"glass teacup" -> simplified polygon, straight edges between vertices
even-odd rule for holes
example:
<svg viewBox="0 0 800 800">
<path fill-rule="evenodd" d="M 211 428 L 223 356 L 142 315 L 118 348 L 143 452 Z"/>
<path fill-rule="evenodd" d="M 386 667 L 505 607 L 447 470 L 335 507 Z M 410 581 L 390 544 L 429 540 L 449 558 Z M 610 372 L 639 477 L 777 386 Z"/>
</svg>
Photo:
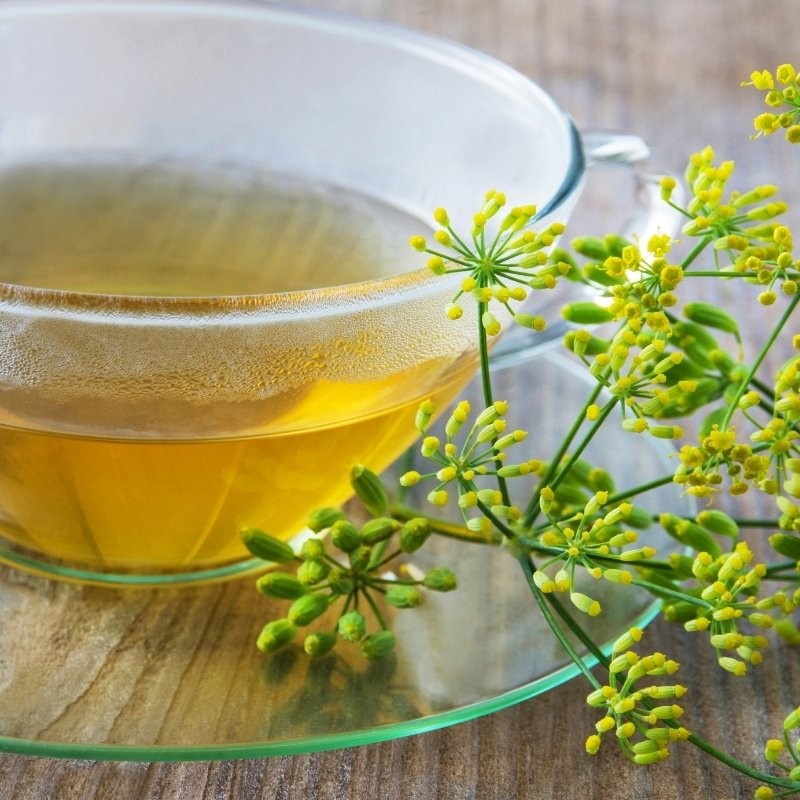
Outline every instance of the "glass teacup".
<svg viewBox="0 0 800 800">
<path fill-rule="evenodd" d="M 540 88 L 502 64 L 453 44 L 364 22 L 237 2 L 27 2 L 0 3 L 0 219 L 0 529 L 3 560 L 67 579 L 133 582 L 204 580 L 244 571 L 249 563 L 238 533 L 251 526 L 288 538 L 300 529 L 310 508 L 346 501 L 350 466 L 359 462 L 381 471 L 412 442 L 415 407 L 428 396 L 444 406 L 475 372 L 476 326 L 472 313 L 452 322 L 442 313 L 456 284 L 428 274 L 406 243 L 439 204 L 466 221 L 488 187 L 496 186 L 521 203 L 537 202 L 541 221 L 566 220 L 582 184 L 584 153 L 571 121 Z"/>
</svg>

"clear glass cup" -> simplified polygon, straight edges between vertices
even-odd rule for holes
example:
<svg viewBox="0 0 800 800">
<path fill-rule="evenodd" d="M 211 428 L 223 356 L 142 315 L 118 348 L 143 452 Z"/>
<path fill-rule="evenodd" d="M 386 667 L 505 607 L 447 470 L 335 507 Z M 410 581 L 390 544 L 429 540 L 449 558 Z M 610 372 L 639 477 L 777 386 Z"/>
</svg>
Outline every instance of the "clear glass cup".
<svg viewBox="0 0 800 800">
<path fill-rule="evenodd" d="M 353 19 L 242 2 L 70 2 L 29 0 L 0 3 L 0 205 L 8 186 L 23 186 L 0 211 L 43 203 L 63 230 L 36 227 L 25 214 L 6 227 L 26 244 L 6 251 L 0 273 L 0 559 L 25 569 L 73 580 L 129 583 L 206 581 L 250 569 L 239 530 L 253 526 L 287 538 L 301 528 L 308 510 L 347 499 L 349 467 L 360 462 L 382 470 L 412 442 L 416 404 L 428 396 L 444 405 L 465 384 L 476 366 L 475 320 L 471 312 L 455 323 L 441 312 L 455 290 L 454 280 L 431 277 L 406 242 L 408 233 L 424 232 L 433 207 L 444 205 L 454 219 L 468 220 L 487 187 L 498 186 L 515 202 L 538 204 L 540 220 L 566 220 L 579 194 L 585 166 L 584 150 L 571 120 L 538 86 L 498 62 L 452 43 Z M 251 191 L 280 187 L 282 224 L 247 252 L 268 253 L 254 283 L 228 268 L 229 252 L 254 230 L 237 228 Z M 343 282 L 336 277 L 358 244 L 357 223 L 388 212 L 396 248 Z M 171 255 L 152 267 L 177 236 L 191 242 L 223 231 L 200 267 Z M 300 257 L 298 244 L 316 236 L 323 243 Z M 299 284 L 270 282 L 302 271 Z M 263 220 L 275 217 L 261 198 Z M 29 244 L 39 259 L 25 259 Z"/>
</svg>

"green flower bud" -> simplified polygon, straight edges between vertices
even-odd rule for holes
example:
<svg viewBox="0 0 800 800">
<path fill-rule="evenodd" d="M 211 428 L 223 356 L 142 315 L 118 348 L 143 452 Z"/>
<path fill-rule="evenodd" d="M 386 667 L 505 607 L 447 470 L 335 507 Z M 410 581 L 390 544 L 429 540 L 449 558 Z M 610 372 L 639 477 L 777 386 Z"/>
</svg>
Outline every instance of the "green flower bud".
<svg viewBox="0 0 800 800">
<path fill-rule="evenodd" d="M 498 335 L 501 329 L 501 324 L 490 311 L 485 311 L 481 317 L 481 323 L 488 336 L 494 336 Z"/>
<path fill-rule="evenodd" d="M 533 470 L 528 462 L 522 462 L 524 463 L 504 466 L 497 470 L 497 474 L 505 478 L 514 478 L 529 475 Z M 459 505 L 462 505 L 465 495 L 461 495 L 459 501 Z M 494 446 L 496 449 L 500 449 L 497 442 Z"/>
<path fill-rule="evenodd" d="M 706 529 L 692 521 L 683 519 L 672 514 L 660 514 L 659 521 L 663 528 L 675 539 L 685 545 L 699 552 L 705 552 L 716 558 L 721 552 L 721 548 Z"/>
<path fill-rule="evenodd" d="M 615 487 L 612 475 L 601 467 L 593 467 L 589 472 L 587 479 L 587 487 L 597 492 L 602 491 L 612 493 Z"/>
<path fill-rule="evenodd" d="M 333 524 L 330 532 L 332 543 L 339 549 L 347 553 L 351 552 L 359 546 L 360 540 L 358 530 L 355 525 L 346 520 L 340 520 Z"/>
<path fill-rule="evenodd" d="M 354 609 L 342 615 L 339 619 L 337 625 L 337 629 L 339 633 L 346 641 L 353 642 L 358 641 L 364 637 L 366 630 L 366 623 L 364 615 Z"/>
<path fill-rule="evenodd" d="M 586 699 L 587 704 L 593 707 L 605 707 L 608 702 L 608 696 L 604 693 L 603 689 L 597 689 L 589 694 Z"/>
<path fill-rule="evenodd" d="M 496 401 L 479 413 L 475 421 L 474 426 L 476 429 L 492 423 L 507 413 L 508 409 L 508 401 Z"/>
<path fill-rule="evenodd" d="M 607 539 L 607 543 L 612 547 L 625 547 L 638 541 L 638 534 L 634 531 L 629 529 L 619 530 L 618 526 L 614 525 L 611 529 L 616 531 Z M 618 507 L 609 513 L 605 519 L 605 525 L 608 525 L 608 520 L 616 516 L 619 511 L 621 519 L 624 515 L 620 508 Z M 601 528 L 603 534 L 605 537 L 605 529 Z"/>
<path fill-rule="evenodd" d="M 791 619 L 786 616 L 775 621 L 774 629 L 779 636 L 787 643 L 793 645 L 800 643 L 800 631 Z"/>
<path fill-rule="evenodd" d="M 661 746 L 658 741 L 648 739 L 648 740 L 637 742 L 631 747 L 635 755 L 642 755 L 660 752 Z"/>
<path fill-rule="evenodd" d="M 665 748 L 661 748 L 649 753 L 636 753 L 632 756 L 632 760 L 635 764 L 644 766 L 654 764 L 664 760 L 668 754 L 668 750 Z"/>
<path fill-rule="evenodd" d="M 644 691 L 649 698 L 656 700 L 679 698 L 683 697 L 687 693 L 687 688 L 679 683 L 672 685 L 655 685 L 647 687 Z"/>
<path fill-rule="evenodd" d="M 490 442 L 504 432 L 506 427 L 506 421 L 502 419 L 499 419 L 477 431 L 476 441 L 480 443 Z"/>
<path fill-rule="evenodd" d="M 641 640 L 643 633 L 642 629 L 637 627 L 631 627 L 614 642 L 612 650 L 612 654 L 616 655 L 628 651 L 633 647 Z"/>
<path fill-rule="evenodd" d="M 563 506 L 569 506 L 573 505 L 583 508 L 588 500 L 588 496 L 579 486 L 565 482 L 561 482 L 555 490 L 555 500 Z"/>
<path fill-rule="evenodd" d="M 291 642 L 297 633 L 297 629 L 295 625 L 287 619 L 279 619 L 266 624 L 262 630 L 257 640 L 256 645 L 259 650 L 266 653 L 272 652 Z"/>
<path fill-rule="evenodd" d="M 306 636 L 304 640 L 304 650 L 310 656 L 315 658 L 320 657 L 328 653 L 334 647 L 336 640 L 336 635 L 331 632 L 314 632 Z"/>
<path fill-rule="evenodd" d="M 453 410 L 445 425 L 445 432 L 448 438 L 455 437 L 458 432 L 467 420 L 470 412 L 470 406 L 468 402 L 464 401 L 460 401 Z"/>
<path fill-rule="evenodd" d="M 612 286 L 621 284 L 625 280 L 621 277 L 615 277 L 609 274 L 607 270 L 603 268 L 602 263 L 592 262 L 587 262 L 583 268 L 583 274 L 587 280 L 605 286 Z"/>
<path fill-rule="evenodd" d="M 709 356 L 706 367 L 700 364 L 684 349 L 683 352 L 686 357 L 680 363 L 674 366 L 666 377 L 666 385 L 675 385 L 684 380 L 698 380 L 698 387 L 691 395 L 695 395 L 700 391 L 702 396 L 710 396 L 713 390 L 718 389 L 719 385 L 718 379 L 706 378 L 706 370 L 714 368 Z"/>
<path fill-rule="evenodd" d="M 632 505 L 624 517 L 625 522 L 630 526 L 640 530 L 649 528 L 653 522 L 653 516 L 651 512 L 639 506 Z"/>
<path fill-rule="evenodd" d="M 693 576 L 692 567 L 694 559 L 688 555 L 675 553 L 669 556 L 669 564 L 678 579 L 690 578 Z"/>
<path fill-rule="evenodd" d="M 444 592 L 451 591 L 457 588 L 457 579 L 454 573 L 449 569 L 445 567 L 437 567 L 427 572 L 424 579 L 423 583 L 425 587 L 431 590 Z"/>
<path fill-rule="evenodd" d="M 578 301 L 567 305 L 562 310 L 562 315 L 566 320 L 580 324 L 598 324 L 609 321 L 613 319 L 613 314 L 607 309 L 597 305 L 593 302 L 589 301 Z"/>
<path fill-rule="evenodd" d="M 725 331 L 735 335 L 738 339 L 739 333 L 738 324 L 733 316 L 719 307 L 709 303 L 696 301 L 688 303 L 684 306 L 684 314 L 690 320 L 699 324 Z"/>
<path fill-rule="evenodd" d="M 700 512 L 696 517 L 696 521 L 711 532 L 717 534 L 736 538 L 739 533 L 739 527 L 735 520 L 725 513 L 716 509 L 707 509 Z"/>
<path fill-rule="evenodd" d="M 400 534 L 400 548 L 403 553 L 412 553 L 419 549 L 427 540 L 431 532 L 431 525 L 426 519 L 419 517 L 408 520 L 401 529 Z"/>
<path fill-rule="evenodd" d="M 600 237 L 586 236 L 573 239 L 570 243 L 571 248 L 583 256 L 598 261 L 604 261 L 610 254 L 607 248 L 606 242 Z"/>
<path fill-rule="evenodd" d="M 632 247 L 633 243 L 623 236 L 616 234 L 607 234 L 602 238 L 609 255 L 619 257 L 623 256 L 626 248 Z"/>
<path fill-rule="evenodd" d="M 376 661 L 382 659 L 392 651 L 396 642 L 395 635 L 390 631 L 384 630 L 379 632 L 368 635 L 362 641 L 360 647 L 361 652 L 364 658 L 370 661 Z"/>
<path fill-rule="evenodd" d="M 345 519 L 345 514 L 341 509 L 333 507 L 325 507 L 313 510 L 308 519 L 308 527 L 316 533 L 332 526 L 336 521 Z"/>
<path fill-rule="evenodd" d="M 422 595 L 416 587 L 407 584 L 395 583 L 389 587 L 386 593 L 385 598 L 388 604 L 398 608 L 413 608 L 419 606 L 423 601 Z"/>
<path fill-rule="evenodd" d="M 286 543 L 257 529 L 243 529 L 240 534 L 243 543 L 252 554 L 264 560 L 276 563 L 287 563 L 296 559 L 293 549 Z"/>
<path fill-rule="evenodd" d="M 616 657 L 611 660 L 608 669 L 609 673 L 616 674 L 626 672 L 637 662 L 639 658 L 635 652 L 627 651 L 617 655 Z"/>
<path fill-rule="evenodd" d="M 583 330 L 579 331 L 570 331 L 564 335 L 564 341 L 565 347 L 578 355 L 592 356 L 607 352 L 611 343 L 610 340 L 592 336 L 588 331 Z"/>
<path fill-rule="evenodd" d="M 661 374 L 666 373 L 681 363 L 684 358 L 684 354 L 677 351 L 673 351 L 651 368 L 654 374 Z"/>
<path fill-rule="evenodd" d="M 601 603 L 582 593 L 574 591 L 570 593 L 570 600 L 578 609 L 590 616 L 598 616 L 601 612 Z"/>
<path fill-rule="evenodd" d="M 362 545 L 349 553 L 349 560 L 351 568 L 356 571 L 362 571 L 366 569 L 370 562 L 372 554 L 372 547 Z"/>
<path fill-rule="evenodd" d="M 707 370 L 715 367 L 710 354 L 714 351 L 719 349 L 719 345 L 716 339 L 701 325 L 690 322 L 679 322 L 672 325 L 673 340 L 687 355 L 691 360 Z"/>
<path fill-rule="evenodd" d="M 615 487 L 612 476 L 605 469 L 592 466 L 592 464 L 583 459 L 577 459 L 573 464 L 569 470 L 568 477 L 573 479 L 581 485 L 594 491 L 604 491 L 612 493 Z"/>
<path fill-rule="evenodd" d="M 352 580 L 344 570 L 338 567 L 332 567 L 328 574 L 328 585 L 333 592 L 340 595 L 348 595 L 353 591 L 354 585 Z"/>
<path fill-rule="evenodd" d="M 307 625 L 326 611 L 329 605 L 329 597 L 320 593 L 307 594 L 295 600 L 290 607 L 287 616 L 290 622 L 300 626 Z"/>
<path fill-rule="evenodd" d="M 258 578 L 256 584 L 258 591 L 268 597 L 284 599 L 295 599 L 300 597 L 308 591 L 306 587 L 293 575 L 281 572 L 270 572 Z"/>
<path fill-rule="evenodd" d="M 780 533 L 769 536 L 769 543 L 776 552 L 788 558 L 796 561 L 800 560 L 800 537 L 789 534 Z"/>
<path fill-rule="evenodd" d="M 404 487 L 409 487 L 417 485 L 423 477 L 417 470 L 411 470 L 402 475 L 399 480 L 400 485 Z"/>
<path fill-rule="evenodd" d="M 387 548 L 389 544 L 389 540 L 384 540 L 379 542 L 370 548 L 370 556 L 366 568 L 367 571 L 371 571 L 377 568 L 382 562 Z"/>
<path fill-rule="evenodd" d="M 549 258 L 549 262 L 558 266 L 560 274 L 569 280 L 574 281 L 580 280 L 580 270 L 577 262 L 569 252 L 562 248 L 554 248 L 550 251 Z"/>
<path fill-rule="evenodd" d="M 514 313 L 514 319 L 517 324 L 535 331 L 540 332 L 546 328 L 546 320 L 542 317 L 538 315 L 532 315 L 521 312 Z"/>
<path fill-rule="evenodd" d="M 371 545 L 388 539 L 397 531 L 401 529 L 402 524 L 396 520 L 386 517 L 380 517 L 371 520 L 362 527 L 359 535 L 361 543 Z"/>
<path fill-rule="evenodd" d="M 697 617 L 698 607 L 692 603 L 681 601 L 671 602 L 664 605 L 662 609 L 662 613 L 665 619 L 670 622 L 680 623 L 684 623 Z"/>
<path fill-rule="evenodd" d="M 740 381 L 744 376 L 742 368 L 728 353 L 721 349 L 719 349 L 710 354 L 715 367 L 721 374 L 735 382 Z M 730 403 L 738 390 L 736 385 L 729 385 L 726 390 L 731 394 L 725 397 L 726 401 Z"/>
<path fill-rule="evenodd" d="M 785 731 L 793 730 L 800 727 L 800 707 L 798 707 L 785 717 L 783 725 L 784 732 Z"/>
<path fill-rule="evenodd" d="M 415 417 L 415 427 L 421 432 L 425 431 L 435 411 L 435 406 L 431 400 L 426 400 L 421 403 Z"/>
<path fill-rule="evenodd" d="M 306 585 L 313 585 L 324 580 L 328 573 L 329 569 L 328 565 L 323 561 L 316 559 L 307 559 L 297 569 L 297 577 L 300 582 Z"/>
<path fill-rule="evenodd" d="M 303 559 L 320 559 L 324 556 L 325 550 L 323 541 L 315 537 L 311 537 L 303 542 L 300 554 Z"/>
<path fill-rule="evenodd" d="M 596 492 L 587 502 L 584 508 L 584 516 L 590 516 L 595 515 L 600 509 L 604 505 L 608 502 L 608 492 Z"/>
<path fill-rule="evenodd" d="M 363 465 L 357 465 L 352 468 L 350 475 L 351 484 L 355 492 L 372 516 L 379 516 L 385 514 L 389 504 L 387 492 L 379 477 L 373 472 Z"/>
</svg>

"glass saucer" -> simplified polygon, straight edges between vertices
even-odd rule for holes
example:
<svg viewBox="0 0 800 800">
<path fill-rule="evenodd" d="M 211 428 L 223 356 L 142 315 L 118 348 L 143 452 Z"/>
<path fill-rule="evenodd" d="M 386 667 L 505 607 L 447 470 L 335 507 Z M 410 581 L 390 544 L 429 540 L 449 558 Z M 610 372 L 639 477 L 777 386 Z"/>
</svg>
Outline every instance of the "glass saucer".
<svg viewBox="0 0 800 800">
<path fill-rule="evenodd" d="M 422 608 L 388 611 L 399 640 L 396 652 L 379 663 L 364 662 L 355 646 L 345 646 L 317 661 L 308 660 L 298 645 L 265 657 L 253 645 L 263 623 L 286 612 L 256 592 L 251 578 L 236 578 L 225 583 L 181 588 L 107 588 L 56 582 L 0 566 L 0 600 L 4 621 L 0 635 L 0 751 L 70 758 L 163 761 L 245 758 L 309 752 L 365 744 L 428 731 L 493 712 L 556 687 L 576 674 L 535 607 L 519 567 L 504 549 L 439 538 L 409 558 L 423 570 L 442 563 L 458 574 L 460 589 L 448 594 L 429 593 Z M 586 383 L 566 361 L 546 354 L 496 375 L 496 394 L 512 401 L 508 424 L 529 429 L 530 455 L 551 451 L 585 398 Z M 585 457 L 600 466 L 622 468 L 623 480 L 642 482 L 669 472 L 668 449 L 651 439 L 621 434 L 618 429 L 600 436 Z M 650 597 L 639 590 L 592 581 L 591 593 L 603 603 L 604 613 L 591 620 L 579 615 L 597 641 L 609 643 L 631 625 L 645 626 L 657 611 Z M 691 514 L 691 505 L 671 484 L 645 496 L 647 508 Z M 656 525 L 640 537 L 664 555 L 677 547 Z"/>
</svg>

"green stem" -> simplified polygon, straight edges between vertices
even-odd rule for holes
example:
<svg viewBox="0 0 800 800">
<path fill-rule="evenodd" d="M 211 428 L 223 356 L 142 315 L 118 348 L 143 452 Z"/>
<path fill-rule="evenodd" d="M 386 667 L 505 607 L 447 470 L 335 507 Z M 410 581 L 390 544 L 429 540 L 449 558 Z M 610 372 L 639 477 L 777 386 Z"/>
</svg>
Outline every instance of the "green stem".
<svg viewBox="0 0 800 800">
<path fill-rule="evenodd" d="M 539 608 L 552 631 L 566 652 L 590 684 L 596 689 L 601 688 L 601 684 L 590 671 L 584 660 L 566 636 L 552 612 L 544 595 L 536 584 L 533 578 L 533 568 L 527 553 L 519 553 L 517 557 L 530 589 Z"/>
<path fill-rule="evenodd" d="M 708 603 L 701 599 L 678 590 L 671 590 L 664 586 L 641 579 L 634 578 L 632 584 L 645 589 L 656 596 L 675 599 L 695 605 L 702 608 L 709 609 L 713 607 Z"/>
<path fill-rule="evenodd" d="M 512 540 L 516 540 L 517 536 L 514 530 L 507 525 L 494 514 L 486 504 L 479 500 L 477 502 L 477 507 L 483 514 L 500 532 L 506 539 Z"/>
<path fill-rule="evenodd" d="M 793 573 L 790 577 L 797 578 L 797 561 L 786 561 L 768 565 L 766 572 L 765 577 L 772 578 L 782 577 L 779 573 L 786 571 Z"/>
<path fill-rule="evenodd" d="M 790 318 L 800 299 L 800 294 L 795 294 L 761 349 L 756 359 L 745 378 L 740 384 L 734 397 L 730 402 L 726 413 L 720 426 L 722 430 L 727 428 L 741 398 L 750 385 L 758 369 L 768 353 L 772 348 L 780 333 Z"/>
<path fill-rule="evenodd" d="M 648 482 L 636 487 L 619 492 L 610 497 L 607 502 L 607 505 L 617 504 L 632 497 L 636 497 L 647 492 L 670 484 L 674 482 L 674 475 L 670 474 Z"/>
<path fill-rule="evenodd" d="M 767 397 L 774 397 L 774 387 L 770 387 L 758 378 L 759 377 L 754 376 L 751 382 L 754 387 L 760 392 Z"/>
<path fill-rule="evenodd" d="M 371 595 L 367 589 L 363 587 L 362 594 L 371 608 L 382 630 L 388 630 L 389 628 L 386 622 Z"/>
<path fill-rule="evenodd" d="M 569 613 L 558 597 L 553 594 L 548 594 L 546 599 L 568 627 L 587 649 L 597 661 L 600 664 L 607 668 L 610 662 L 608 658 L 578 623 Z"/>
<path fill-rule="evenodd" d="M 800 782 L 778 777 L 753 768 L 720 750 L 696 735 L 692 734 L 686 739 L 697 747 L 726 765 L 757 781 L 779 787 L 800 791 Z"/>
<path fill-rule="evenodd" d="M 570 457 L 566 463 L 560 465 L 560 470 L 549 483 L 550 488 L 555 489 L 561 482 L 586 448 L 611 412 L 617 404 L 617 398 L 611 398 L 603 407 L 597 419 L 593 422 L 592 426 L 581 441 L 575 451 L 571 453 Z"/>
<path fill-rule="evenodd" d="M 705 237 L 699 241 L 686 257 L 683 261 L 681 266 L 685 270 L 693 263 L 700 254 L 712 241 L 712 237 Z M 718 276 L 718 273 L 714 273 L 715 276 Z"/>
<path fill-rule="evenodd" d="M 539 498 L 541 489 L 545 486 L 555 473 L 559 465 L 585 421 L 587 410 L 595 401 L 603 390 L 603 385 L 598 382 L 585 402 L 582 408 L 562 441 L 561 445 L 551 460 L 549 467 L 545 475 L 525 511 L 523 518 L 524 526 L 529 527 L 533 525 L 539 511 Z"/>
<path fill-rule="evenodd" d="M 494 531 L 487 533 L 472 531 L 465 527 L 423 514 L 417 510 L 400 504 L 392 505 L 391 514 L 398 519 L 407 520 L 414 518 L 423 518 L 431 524 L 432 531 L 439 535 L 472 544 L 497 545 L 502 542 L 503 536 Z"/>
<path fill-rule="evenodd" d="M 767 519 L 733 518 L 736 523 L 739 527 L 778 529 L 780 526 L 778 520 L 772 519 Z"/>
<path fill-rule="evenodd" d="M 488 337 L 482 322 L 483 315 L 487 310 L 488 304 L 484 302 L 478 302 L 478 323 L 479 349 L 481 380 L 485 408 L 493 404 L 493 391 L 491 383 L 488 341 Z"/>
<path fill-rule="evenodd" d="M 489 408 L 494 403 L 489 356 L 489 351 L 487 334 L 482 321 L 483 316 L 489 305 L 484 302 L 478 302 L 478 326 L 480 365 L 482 388 L 485 408 Z M 505 505 L 511 505 L 510 497 L 505 479 L 498 475 L 496 479 Z M 496 466 L 497 470 L 503 465 L 498 460 Z"/>
<path fill-rule="evenodd" d="M 707 277 L 720 278 L 720 272 L 716 270 L 704 270 L 702 271 L 694 271 L 687 273 L 685 277 Z M 735 273 L 725 273 L 725 279 L 738 278 L 757 278 L 759 273 L 751 272 L 737 272 Z"/>
</svg>

